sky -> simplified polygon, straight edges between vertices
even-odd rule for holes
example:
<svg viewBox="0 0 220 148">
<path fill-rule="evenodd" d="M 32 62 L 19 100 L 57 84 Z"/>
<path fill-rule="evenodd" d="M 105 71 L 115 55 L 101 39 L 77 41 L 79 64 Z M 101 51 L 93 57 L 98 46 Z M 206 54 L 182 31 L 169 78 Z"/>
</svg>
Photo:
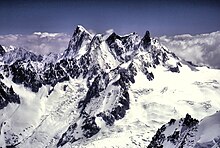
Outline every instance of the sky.
<svg viewBox="0 0 220 148">
<path fill-rule="evenodd" d="M 98 33 L 102 33 L 109 29 L 113 28 L 118 34 L 124 34 L 132 32 L 136 32 L 143 36 L 146 30 L 149 30 L 153 36 L 185 34 L 187 33 L 192 35 L 212 32 L 220 30 L 220 1 L 216 0 L 189 0 L 185 1 L 175 0 L 151 0 L 153 1 L 145 0 L 104 0 L 0 0 L 0 35 L 13 34 L 30 34 L 34 32 L 60 32 L 68 34 L 72 34 L 75 27 L 79 24 L 90 30 L 93 30 Z"/>
</svg>

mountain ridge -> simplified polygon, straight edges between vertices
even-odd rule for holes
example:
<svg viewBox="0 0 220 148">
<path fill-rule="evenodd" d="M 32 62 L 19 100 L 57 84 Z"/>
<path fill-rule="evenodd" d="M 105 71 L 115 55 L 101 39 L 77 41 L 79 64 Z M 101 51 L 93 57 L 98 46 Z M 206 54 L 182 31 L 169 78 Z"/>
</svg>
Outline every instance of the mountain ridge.
<svg viewBox="0 0 220 148">
<path fill-rule="evenodd" d="M 218 100 L 220 93 L 218 89 L 220 86 L 218 76 L 220 72 L 214 69 L 209 69 L 205 67 L 200 67 L 185 61 L 177 56 L 162 45 L 155 39 L 150 37 L 148 30 L 142 38 L 135 33 L 123 36 L 113 33 L 108 36 L 100 34 L 92 36 L 83 26 L 77 26 L 70 41 L 67 49 L 61 54 L 51 54 L 47 56 L 38 56 L 29 52 L 22 54 L 18 54 L 17 49 L 4 53 L 0 59 L 1 63 L 0 70 L 2 76 L 1 83 L 5 85 L 8 89 L 12 88 L 14 96 L 19 96 L 20 101 L 14 102 L 9 100 L 0 111 L 4 118 L 1 118 L 1 128 L 0 143 L 2 147 L 7 147 L 11 146 L 18 147 L 66 147 L 70 146 L 87 147 L 96 147 L 103 141 L 103 146 L 138 147 L 145 147 L 153 141 L 150 139 L 159 127 L 164 124 L 171 118 L 180 118 L 186 115 L 188 112 L 197 118 L 201 119 L 216 112 L 220 103 Z M 126 140 L 122 143 L 120 142 L 116 145 L 105 140 L 115 140 L 115 136 L 120 136 L 121 133 Z M 0 102 L 1 106 L 8 97 L 1 95 L 2 99 Z M 196 114 L 196 110 L 200 110 L 200 114 Z M 11 58 L 5 58 L 5 56 L 11 56 Z M 140 127 L 145 133 L 139 130 Z M 13 52 L 17 54 L 7 54 Z M 191 94 L 192 90 L 196 93 Z"/>
</svg>

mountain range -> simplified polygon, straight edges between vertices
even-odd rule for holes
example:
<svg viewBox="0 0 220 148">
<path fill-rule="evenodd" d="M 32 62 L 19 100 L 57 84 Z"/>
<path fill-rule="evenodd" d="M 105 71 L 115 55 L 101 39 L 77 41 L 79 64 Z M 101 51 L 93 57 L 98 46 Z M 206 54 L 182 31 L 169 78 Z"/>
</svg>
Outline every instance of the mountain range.
<svg viewBox="0 0 220 148">
<path fill-rule="evenodd" d="M 71 147 L 135 147 L 162 148 L 193 147 L 197 148 L 204 147 L 210 147 L 215 148 L 220 147 L 220 99 L 220 70 L 194 64 L 177 56 L 163 45 L 156 39 L 151 37 L 148 30 L 142 38 L 136 32 L 121 36 L 115 33 L 93 35 L 82 26 L 78 25 L 74 31 L 69 43 L 68 48 L 61 53 L 51 53 L 47 55 L 41 55 L 19 47 L 7 46 L 0 46 L 0 147 L 36 148 Z"/>
</svg>

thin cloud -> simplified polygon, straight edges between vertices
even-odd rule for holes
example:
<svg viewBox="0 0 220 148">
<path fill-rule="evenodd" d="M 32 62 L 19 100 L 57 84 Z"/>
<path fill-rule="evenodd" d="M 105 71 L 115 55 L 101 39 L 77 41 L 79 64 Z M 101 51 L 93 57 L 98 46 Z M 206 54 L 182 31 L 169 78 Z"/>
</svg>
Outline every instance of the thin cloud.
<svg viewBox="0 0 220 148">
<path fill-rule="evenodd" d="M 172 36 L 172 37 L 165 36 L 159 37 L 160 42 L 172 51 L 182 58 L 192 61 L 197 64 L 203 64 L 216 68 L 220 68 L 220 31 L 219 31 L 208 34 L 202 34 L 193 36 L 188 34 Z"/>
<path fill-rule="evenodd" d="M 51 52 L 57 53 L 60 52 L 64 51 L 67 47 L 71 36 L 68 35 L 63 33 L 49 33 L 43 32 L 45 33 L 38 32 L 36 32 L 30 35 L 22 35 L 18 34 L 12 35 L 13 34 L 7 35 L 0 35 L 0 44 L 3 45 L 7 46 L 12 45 L 16 47 L 22 47 L 26 49 L 31 50 L 38 53 L 43 54 L 47 54 Z"/>
</svg>

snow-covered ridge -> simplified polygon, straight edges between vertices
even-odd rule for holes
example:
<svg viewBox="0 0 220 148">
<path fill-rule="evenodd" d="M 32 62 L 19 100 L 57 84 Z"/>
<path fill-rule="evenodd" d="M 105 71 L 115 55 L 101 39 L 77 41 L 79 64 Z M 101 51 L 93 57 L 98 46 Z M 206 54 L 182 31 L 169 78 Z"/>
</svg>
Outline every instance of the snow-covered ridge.
<svg viewBox="0 0 220 148">
<path fill-rule="evenodd" d="M 19 101 L 7 101 L 0 111 L 1 117 L 1 123 L 0 146 L 5 147 L 103 147 L 145 147 L 151 143 L 151 139 L 156 132 L 157 128 L 168 122 L 172 118 L 180 118 L 184 116 L 188 113 L 199 120 L 214 113 L 219 109 L 220 103 L 219 98 L 220 94 L 219 90 L 220 86 L 219 70 L 209 69 L 206 67 L 199 67 L 178 57 L 168 49 L 159 43 L 159 41 L 150 37 L 148 30 L 142 38 L 136 33 L 120 36 L 115 33 L 107 34 L 97 34 L 93 36 L 83 26 L 77 26 L 71 38 L 67 49 L 61 53 L 42 56 L 19 49 L 3 52 L 1 56 L 1 63 L 0 67 L 1 79 L 1 85 L 5 84 L 4 91 L 12 89 L 11 93 L 15 96 L 19 96 Z M 8 99 L 7 95 L 0 95 L 1 99 L 0 104 Z"/>
<path fill-rule="evenodd" d="M 188 114 L 187 114 L 185 118 L 181 118 L 180 120 L 171 119 L 169 122 L 161 127 L 154 136 L 149 146 L 147 147 L 170 147 L 168 148 L 185 147 L 189 148 L 196 147 L 211 147 L 215 148 L 220 147 L 220 133 L 219 135 L 220 127 L 220 113 L 216 111 L 216 113 L 210 116 L 206 117 L 199 122 L 198 120 L 194 119 Z"/>
</svg>

